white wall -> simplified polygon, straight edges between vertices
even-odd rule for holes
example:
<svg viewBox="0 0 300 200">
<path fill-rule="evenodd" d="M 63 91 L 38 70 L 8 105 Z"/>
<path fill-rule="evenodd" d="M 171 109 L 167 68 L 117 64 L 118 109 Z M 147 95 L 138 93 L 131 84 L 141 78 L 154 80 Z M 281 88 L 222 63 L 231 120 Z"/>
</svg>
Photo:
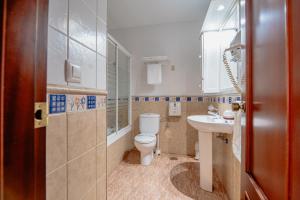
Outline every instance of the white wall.
<svg viewBox="0 0 300 200">
<path fill-rule="evenodd" d="M 118 29 L 109 30 L 109 33 L 125 47 L 129 50 L 132 55 L 132 83 L 133 95 L 138 96 L 159 96 L 164 95 L 168 96 L 191 95 L 197 95 L 201 94 L 201 87 L 198 86 L 201 84 L 201 63 L 199 58 L 201 45 L 199 40 L 201 23 L 196 22 L 183 22 L 185 23 L 180 23 L 157 25 L 132 28 Z M 170 63 L 169 65 L 163 67 L 163 80 L 161 85 L 152 86 L 146 83 L 146 67 L 142 60 L 143 56 L 168 56 Z M 175 65 L 175 70 L 171 71 L 171 65 Z"/>
<path fill-rule="evenodd" d="M 49 16 L 48 39 L 48 84 L 53 84 L 65 86 L 72 86 L 88 88 L 106 89 L 106 40 L 107 0 L 49 0 Z M 82 74 L 81 84 L 73 83 L 67 83 L 65 80 L 65 60 L 68 60 L 73 64 L 81 66 Z"/>
</svg>

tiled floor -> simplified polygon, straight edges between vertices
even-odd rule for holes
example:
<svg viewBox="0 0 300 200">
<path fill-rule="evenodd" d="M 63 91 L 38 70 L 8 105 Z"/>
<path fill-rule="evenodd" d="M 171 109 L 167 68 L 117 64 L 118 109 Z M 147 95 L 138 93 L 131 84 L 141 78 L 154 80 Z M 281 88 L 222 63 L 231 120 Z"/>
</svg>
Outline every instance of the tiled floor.
<svg viewBox="0 0 300 200">
<path fill-rule="evenodd" d="M 139 155 L 137 151 L 131 151 L 120 164 L 117 168 L 108 178 L 108 184 L 107 199 L 111 200 L 186 200 L 194 199 L 201 200 L 228 200 L 227 196 L 223 187 L 216 176 L 214 176 L 214 193 L 209 193 L 199 188 L 199 164 L 192 157 L 168 155 L 164 154 L 156 158 L 150 166 L 145 167 L 138 164 L 138 159 Z"/>
</svg>

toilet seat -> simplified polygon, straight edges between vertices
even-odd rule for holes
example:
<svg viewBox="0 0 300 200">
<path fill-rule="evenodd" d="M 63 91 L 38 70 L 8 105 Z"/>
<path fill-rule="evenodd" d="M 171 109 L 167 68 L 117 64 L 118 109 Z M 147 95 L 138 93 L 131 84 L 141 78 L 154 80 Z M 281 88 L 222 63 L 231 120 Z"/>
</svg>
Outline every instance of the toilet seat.
<svg viewBox="0 0 300 200">
<path fill-rule="evenodd" d="M 154 142 L 156 140 L 156 136 L 149 135 L 143 134 L 137 134 L 139 135 L 135 136 L 135 141 L 142 144 L 148 144 Z"/>
</svg>

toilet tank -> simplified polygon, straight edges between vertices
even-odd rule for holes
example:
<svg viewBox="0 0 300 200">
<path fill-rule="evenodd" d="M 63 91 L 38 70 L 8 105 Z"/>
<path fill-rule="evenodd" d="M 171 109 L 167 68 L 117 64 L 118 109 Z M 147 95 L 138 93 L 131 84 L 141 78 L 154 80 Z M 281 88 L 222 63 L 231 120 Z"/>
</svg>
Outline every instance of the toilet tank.
<svg viewBox="0 0 300 200">
<path fill-rule="evenodd" d="M 145 113 L 140 115 L 139 120 L 140 133 L 145 134 L 155 135 L 159 132 L 160 120 L 160 116 L 159 114 L 151 113 Z"/>
</svg>

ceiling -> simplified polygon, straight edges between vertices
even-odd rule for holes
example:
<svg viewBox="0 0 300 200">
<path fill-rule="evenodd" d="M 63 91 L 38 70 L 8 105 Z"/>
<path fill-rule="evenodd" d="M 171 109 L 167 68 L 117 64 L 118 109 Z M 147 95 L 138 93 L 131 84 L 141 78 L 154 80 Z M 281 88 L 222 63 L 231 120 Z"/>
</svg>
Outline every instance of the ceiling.
<svg viewBox="0 0 300 200">
<path fill-rule="evenodd" d="M 108 0 L 108 28 L 111 29 L 124 28 L 154 25 L 169 23 L 183 22 L 192 21 L 203 21 L 209 6 L 210 0 Z"/>
</svg>

